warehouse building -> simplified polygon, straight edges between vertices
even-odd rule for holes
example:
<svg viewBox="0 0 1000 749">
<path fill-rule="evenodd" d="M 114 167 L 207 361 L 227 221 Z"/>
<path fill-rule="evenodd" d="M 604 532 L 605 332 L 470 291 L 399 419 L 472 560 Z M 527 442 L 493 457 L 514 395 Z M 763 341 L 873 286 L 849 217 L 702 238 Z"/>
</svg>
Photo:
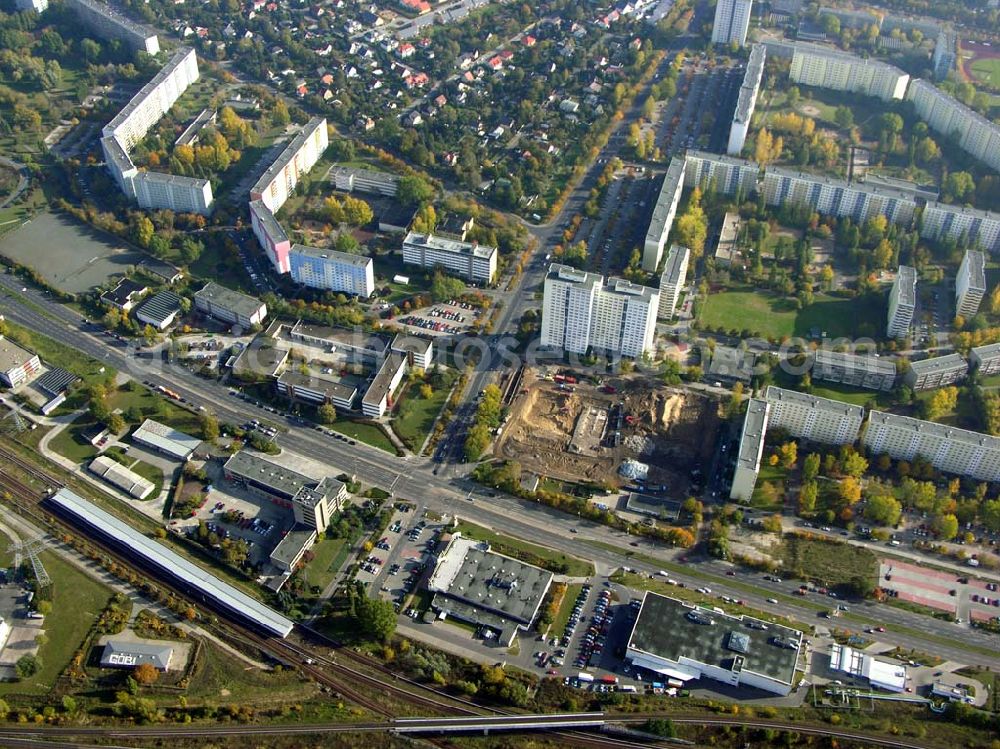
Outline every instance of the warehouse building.
<svg viewBox="0 0 1000 749">
<path fill-rule="evenodd" d="M 143 302 L 137 309 L 135 313 L 136 319 L 162 332 L 172 325 L 181 311 L 181 299 L 174 291 L 163 290 Z"/>
<path fill-rule="evenodd" d="M 267 315 L 267 308 L 265 304 L 254 297 L 229 289 L 214 282 L 210 282 L 194 295 L 194 305 L 196 310 L 208 316 L 229 324 L 237 325 L 245 329 L 262 324 Z"/>
<path fill-rule="evenodd" d="M 95 458 L 88 467 L 90 471 L 122 491 L 139 500 L 146 499 L 154 490 L 154 484 L 128 468 L 109 457 L 101 455 Z"/>
<path fill-rule="evenodd" d="M 955 353 L 947 355 L 918 361 L 911 362 L 909 369 L 904 375 L 904 381 L 911 389 L 916 391 L 942 387 L 963 381 L 967 377 L 969 368 L 968 362 L 959 354 Z"/>
<path fill-rule="evenodd" d="M 179 461 L 186 461 L 197 449 L 201 444 L 202 440 L 191 436 L 151 419 L 146 419 L 135 431 L 132 435 L 132 440 L 138 443 L 153 449 Z"/>
<path fill-rule="evenodd" d="M 778 695 L 786 695 L 791 692 L 804 633 L 770 622 L 765 622 L 746 615 L 736 616 L 720 613 L 721 609 L 707 609 L 647 591 L 628 641 L 626 657 L 635 668 L 647 670 L 684 683 L 703 678 L 712 679 L 733 687 L 752 687 Z"/>
</svg>

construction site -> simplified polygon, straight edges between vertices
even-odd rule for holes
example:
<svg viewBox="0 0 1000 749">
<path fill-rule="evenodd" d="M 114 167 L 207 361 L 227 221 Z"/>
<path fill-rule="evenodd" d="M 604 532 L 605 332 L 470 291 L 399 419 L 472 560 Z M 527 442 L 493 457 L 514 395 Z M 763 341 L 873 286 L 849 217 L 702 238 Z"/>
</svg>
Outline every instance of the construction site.
<svg viewBox="0 0 1000 749">
<path fill-rule="evenodd" d="M 596 385 L 567 374 L 544 374 L 524 369 L 519 387 L 510 403 L 507 422 L 495 448 L 496 456 L 519 461 L 523 470 L 568 482 L 591 482 L 612 487 L 624 487 L 635 483 L 635 472 L 628 469 L 638 463 L 649 468 L 641 477 L 646 484 L 674 496 L 686 496 L 693 472 L 708 465 L 720 422 L 718 401 L 706 395 L 663 385 L 660 381 L 640 374 L 615 377 Z"/>
</svg>

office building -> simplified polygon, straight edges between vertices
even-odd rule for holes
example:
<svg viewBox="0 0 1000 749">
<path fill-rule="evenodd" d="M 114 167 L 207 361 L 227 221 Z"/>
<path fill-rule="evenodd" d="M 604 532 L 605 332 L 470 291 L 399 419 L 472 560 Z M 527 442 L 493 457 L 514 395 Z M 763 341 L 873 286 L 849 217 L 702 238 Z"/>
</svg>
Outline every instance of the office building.
<svg viewBox="0 0 1000 749">
<path fill-rule="evenodd" d="M 727 45 L 734 43 L 738 46 L 744 46 L 746 40 L 752 8 L 752 0 L 718 0 L 716 7 L 712 35 L 712 43 Z"/>
<path fill-rule="evenodd" d="M 762 188 L 765 201 L 768 205 L 777 206 L 790 205 L 810 207 L 822 215 L 838 217 L 847 217 L 859 224 L 874 216 L 885 216 L 889 221 L 906 226 L 911 223 L 916 209 L 916 202 L 911 191 L 893 187 L 856 182 L 802 172 L 782 167 L 769 166 L 765 171 Z"/>
<path fill-rule="evenodd" d="M 905 691 L 907 678 L 905 667 L 900 664 L 894 664 L 877 660 L 871 655 L 864 653 L 849 646 L 836 643 L 831 644 L 830 667 L 832 671 L 843 672 L 850 676 L 867 680 L 870 686 L 892 692 L 901 693 Z"/>
<path fill-rule="evenodd" d="M 545 279 L 541 333 L 541 345 L 584 355 L 589 349 L 632 357 L 639 357 L 653 350 L 656 318 L 659 307 L 659 292 L 654 289 L 637 285 L 623 279 L 611 277 L 604 281 L 599 275 L 584 272 L 565 265 L 552 264 Z"/>
<path fill-rule="evenodd" d="M 408 355 L 398 351 L 391 351 L 383 361 L 362 399 L 362 412 L 366 417 L 375 419 L 383 417 L 393 404 L 393 396 L 399 386 L 408 367 Z"/>
<path fill-rule="evenodd" d="M 759 474 L 769 417 L 770 406 L 766 400 L 755 398 L 750 398 L 739 443 L 736 467 L 734 472 L 730 494 L 730 499 L 740 502 L 749 502 L 752 497 Z"/>
<path fill-rule="evenodd" d="M 1000 343 L 996 343 L 972 348 L 970 351 L 970 369 L 974 369 L 980 376 L 989 376 L 995 374 L 1000 373 Z"/>
<path fill-rule="evenodd" d="M 977 314 L 983 298 L 986 292 L 985 265 L 985 254 L 979 251 L 968 250 L 964 254 L 956 279 L 956 308 L 957 314 L 969 318 Z"/>
<path fill-rule="evenodd" d="M 686 279 L 690 257 L 690 248 L 672 244 L 660 280 L 659 291 L 660 295 L 658 317 L 669 320 L 675 315 L 678 302 Z"/>
<path fill-rule="evenodd" d="M 730 615 L 718 608 L 705 608 L 652 592 L 646 592 L 628 642 L 625 656 L 634 668 L 651 671 L 671 683 L 678 682 L 683 686 L 690 681 L 705 678 L 716 680 L 731 687 L 751 687 L 779 695 L 789 695 L 794 682 L 804 633 L 770 621 L 766 622 L 747 615 Z"/>
<path fill-rule="evenodd" d="M 65 0 L 66 7 L 73 11 L 87 29 L 103 39 L 114 41 L 120 41 L 135 51 L 141 51 L 153 55 L 159 54 L 160 49 L 157 35 L 151 28 L 131 20 L 110 5 L 96 0 Z"/>
<path fill-rule="evenodd" d="M 945 239 L 955 241 L 993 253 L 1000 253 L 1000 213 L 984 211 L 967 206 L 958 206 L 929 201 L 922 212 L 921 234 L 923 238 L 938 241 Z"/>
<path fill-rule="evenodd" d="M 454 533 L 446 542 L 444 549 L 437 557 L 434 570 L 427 583 L 428 590 L 434 594 L 431 607 L 438 614 L 473 624 L 487 640 L 496 640 L 500 646 L 510 647 L 518 631 L 528 631 L 535 620 L 553 580 L 553 573 L 490 550 L 488 543 L 465 538 L 459 533 Z"/>
<path fill-rule="evenodd" d="M 748 195 L 757 191 L 757 185 L 760 173 L 760 167 L 758 163 L 723 155 L 719 155 L 701 151 L 687 150 L 685 157 L 684 185 L 691 188 L 698 186 L 704 191 L 713 190 L 722 195 Z"/>
<path fill-rule="evenodd" d="M 348 357 L 351 362 L 370 363 L 381 361 L 390 348 L 385 338 L 356 329 L 318 325 L 304 322 L 299 319 L 288 331 L 288 337 L 292 340 L 330 352 L 340 352 Z"/>
<path fill-rule="evenodd" d="M 881 358 L 876 355 L 861 355 L 818 348 L 813 357 L 813 363 L 810 375 L 813 380 L 834 382 L 865 389 L 884 392 L 892 390 L 897 378 L 896 365 L 890 360 Z"/>
<path fill-rule="evenodd" d="M 251 201 L 260 200 L 272 214 L 278 211 L 293 191 L 301 176 L 311 170 L 329 145 L 328 126 L 325 118 L 314 117 L 301 129 L 250 190 Z"/>
<path fill-rule="evenodd" d="M 136 173 L 133 179 L 133 186 L 136 201 L 140 207 L 152 210 L 167 209 L 179 213 L 194 213 L 208 216 L 212 211 L 213 197 L 210 180 L 153 172 L 144 171 Z"/>
<path fill-rule="evenodd" d="M 764 398 L 770 406 L 769 428 L 782 429 L 794 437 L 825 444 L 851 444 L 856 440 L 863 421 L 863 411 L 861 407 L 834 400 L 772 386 L 767 387 Z"/>
<path fill-rule="evenodd" d="M 904 381 L 912 390 L 917 391 L 942 387 L 963 381 L 968 376 L 969 364 L 958 352 L 952 354 L 911 362 L 909 369 L 904 375 Z"/>
<path fill-rule="evenodd" d="M 873 410 L 869 412 L 862 443 L 872 455 L 888 454 L 892 459 L 911 461 L 919 456 L 927 460 L 938 470 L 983 481 L 1000 481 L 1000 438 L 908 417 L 895 415 Z"/>
<path fill-rule="evenodd" d="M 14 388 L 35 378 L 41 370 L 41 364 L 38 355 L 18 345 L 4 336 L 0 334 L 0 383 L 9 388 Z"/>
<path fill-rule="evenodd" d="M 761 82 L 766 53 L 764 45 L 754 44 L 751 50 L 730 130 L 727 153 L 732 156 L 739 156 L 743 149 L 753 114 Z"/>
<path fill-rule="evenodd" d="M 368 299 L 374 291 L 373 258 L 333 250 L 316 248 L 295 244 L 291 248 L 288 256 L 291 278 L 296 282 L 309 287 L 345 293 Z"/>
<path fill-rule="evenodd" d="M 916 79 L 911 82 L 906 94 L 907 100 L 912 102 L 917 116 L 936 132 L 957 142 L 962 149 L 993 170 L 1000 170 L 1000 127 L 925 80 Z"/>
<path fill-rule="evenodd" d="M 197 311 L 226 323 L 240 326 L 245 329 L 262 324 L 267 315 L 267 306 L 257 298 L 229 289 L 214 282 L 210 282 L 194 295 L 194 306 Z"/>
<path fill-rule="evenodd" d="M 292 400 L 302 401 L 317 405 L 329 404 L 344 411 L 351 411 L 359 389 L 352 378 L 342 378 L 336 375 L 327 375 L 311 370 L 306 375 L 298 367 L 287 369 L 279 375 L 275 383 L 277 392 Z"/>
<path fill-rule="evenodd" d="M 909 335 L 916 303 L 917 274 L 915 268 L 908 266 L 899 266 L 896 278 L 891 289 L 889 296 L 887 328 L 887 336 L 891 338 L 904 338 Z"/>
<path fill-rule="evenodd" d="M 433 339 L 399 332 L 393 339 L 390 345 L 390 349 L 407 357 L 408 366 L 426 370 L 432 365 L 434 354 Z"/>
<path fill-rule="evenodd" d="M 937 37 L 932 58 L 932 70 L 936 80 L 943 80 L 955 67 L 957 59 L 957 36 L 953 31 L 943 30 Z"/>
<path fill-rule="evenodd" d="M 258 242 L 271 262 L 273 267 L 278 274 L 290 273 L 290 265 L 289 254 L 291 247 L 291 243 L 286 233 L 262 200 L 255 200 L 250 202 L 249 206 L 252 228 Z"/>
<path fill-rule="evenodd" d="M 440 267 L 447 273 L 458 276 L 470 282 L 487 285 L 492 283 L 496 276 L 498 264 L 498 248 L 448 239 L 437 235 L 409 232 L 404 239 L 402 247 L 403 263 L 430 269 Z"/>
<path fill-rule="evenodd" d="M 686 160 L 678 156 L 673 157 L 665 175 L 664 181 L 653 209 L 651 220 L 645 237 L 642 260 L 642 269 L 652 274 L 659 266 L 666 241 L 671 230 L 683 189 Z"/>
<path fill-rule="evenodd" d="M 345 192 L 362 192 L 390 197 L 397 195 L 399 177 L 395 174 L 368 169 L 341 166 L 337 166 L 331 169 L 329 176 L 333 182 L 335 189 Z"/>
<path fill-rule="evenodd" d="M 906 93 L 909 75 L 898 68 L 870 58 L 862 58 L 833 49 L 799 42 L 795 47 L 789 71 L 790 79 L 799 84 L 874 97 L 885 101 L 902 100 Z"/>
</svg>

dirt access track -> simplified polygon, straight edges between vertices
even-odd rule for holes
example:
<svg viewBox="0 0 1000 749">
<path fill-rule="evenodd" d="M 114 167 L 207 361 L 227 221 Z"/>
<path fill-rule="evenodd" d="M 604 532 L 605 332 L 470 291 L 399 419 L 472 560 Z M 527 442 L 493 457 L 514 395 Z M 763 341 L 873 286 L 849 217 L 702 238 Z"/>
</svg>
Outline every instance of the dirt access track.
<svg viewBox="0 0 1000 749">
<path fill-rule="evenodd" d="M 661 381 L 641 375 L 625 375 L 604 381 L 615 389 L 614 394 L 586 382 L 561 385 L 526 370 L 521 392 L 510 406 L 510 418 L 495 449 L 496 456 L 519 461 L 522 469 L 560 480 L 579 482 L 586 481 L 616 486 L 628 483 L 617 471 L 623 460 L 632 458 L 651 465 L 647 483 L 667 485 L 670 495 L 686 495 L 692 468 L 706 466 L 715 444 L 719 422 L 717 401 L 705 395 L 663 385 Z M 616 446 L 613 437 L 617 422 L 615 405 L 622 406 L 623 415 L 620 441 Z"/>
</svg>

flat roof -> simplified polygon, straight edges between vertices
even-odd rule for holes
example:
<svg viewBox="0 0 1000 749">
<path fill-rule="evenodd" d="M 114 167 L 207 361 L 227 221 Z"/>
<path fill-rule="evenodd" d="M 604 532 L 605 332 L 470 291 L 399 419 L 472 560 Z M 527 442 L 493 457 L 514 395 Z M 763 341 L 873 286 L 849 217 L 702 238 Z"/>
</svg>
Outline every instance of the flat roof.
<svg viewBox="0 0 1000 749">
<path fill-rule="evenodd" d="M 398 333 L 392 340 L 390 347 L 393 351 L 397 351 L 403 353 L 408 353 L 412 352 L 416 355 L 426 355 L 429 350 L 431 350 L 433 343 L 431 339 L 406 333 Z"/>
<path fill-rule="evenodd" d="M 635 492 L 631 492 L 626 496 L 625 507 L 630 511 L 675 520 L 679 517 L 683 504 L 678 500 Z"/>
<path fill-rule="evenodd" d="M 771 641 L 775 638 L 801 643 L 803 632 L 745 615 L 737 616 L 720 613 L 647 591 L 628 644 L 629 649 L 677 662 L 684 658 L 703 664 L 730 670 L 737 656 L 743 659 L 742 670 L 762 675 L 785 684 L 792 684 L 798 657 L 798 650 L 778 646 Z M 731 635 L 739 635 L 740 649 L 734 650 L 729 644 Z M 752 622 L 763 625 L 767 629 L 755 629 L 747 625 Z M 689 614 L 702 621 L 715 624 L 700 623 L 690 618 Z"/>
<path fill-rule="evenodd" d="M 378 356 L 384 354 L 388 347 L 386 339 L 380 336 L 355 329 L 351 329 L 333 326 L 319 325 L 298 320 L 290 329 L 290 334 L 319 339 L 333 344 L 368 351 Z"/>
<path fill-rule="evenodd" d="M 179 296 L 171 290 L 164 290 L 159 292 L 147 300 L 140 306 L 136 312 L 161 324 L 181 310 L 181 301 Z"/>
<path fill-rule="evenodd" d="M 332 249 L 313 247 L 301 244 L 293 244 L 290 249 L 291 254 L 298 254 L 327 260 L 331 260 L 338 263 L 358 267 L 367 267 L 373 263 L 372 258 L 367 256 L 343 252 Z"/>
<path fill-rule="evenodd" d="M 161 84 L 179 67 L 184 64 L 187 58 L 196 54 L 193 48 L 181 47 L 173 54 L 168 62 L 157 72 L 155 76 L 136 93 L 125 106 L 105 127 L 103 131 L 105 135 L 116 129 L 125 122 L 153 91 L 157 87 Z M 86 0 L 76 0 L 74 1 L 93 5 L 100 13 L 107 15 L 107 5 L 95 3 L 86 3 Z"/>
<path fill-rule="evenodd" d="M 497 254 L 497 248 L 485 245 L 481 245 L 448 238 L 439 235 L 418 233 L 410 231 L 405 238 L 403 243 L 415 246 L 422 246 L 435 250 L 455 254 L 470 255 L 474 257 L 488 259 Z"/>
<path fill-rule="evenodd" d="M 132 438 L 155 447 L 182 460 L 186 459 L 201 444 L 202 440 L 179 431 L 159 422 L 147 418 L 133 433 Z"/>
<path fill-rule="evenodd" d="M 247 345 L 237 358 L 233 366 L 234 371 L 243 370 L 256 373 L 262 373 L 268 376 L 275 376 L 278 370 L 288 360 L 289 350 L 276 346 L 271 336 L 266 333 L 257 336 Z"/>
<path fill-rule="evenodd" d="M 488 544 L 463 537 L 457 532 L 438 558 L 436 567 L 428 583 L 428 590 L 439 592 L 477 606 L 500 613 L 510 619 L 526 626 L 533 621 L 552 580 L 553 573 L 489 550 Z"/>
<path fill-rule="evenodd" d="M 972 348 L 969 354 L 974 354 L 981 360 L 992 359 L 990 358 L 1000 357 L 1000 343 L 994 343 Z"/>
<path fill-rule="evenodd" d="M 967 267 L 970 279 L 969 282 L 971 288 L 986 291 L 985 263 L 985 254 L 977 250 L 967 250 L 964 257 L 968 259 Z"/>
<path fill-rule="evenodd" d="M 265 232 L 275 244 L 289 241 L 286 233 L 274 216 L 261 199 L 250 201 L 249 207 L 251 212 L 257 217 L 259 223 L 262 224 Z"/>
<path fill-rule="evenodd" d="M 949 94 L 943 91 L 925 79 L 912 79 L 906 94 L 906 99 L 912 101 L 917 90 L 923 91 L 940 100 L 949 106 L 962 112 L 964 116 L 970 118 L 980 125 L 999 131 L 999 127 Z"/>
<path fill-rule="evenodd" d="M 171 185 L 181 185 L 187 187 L 192 186 L 202 189 L 209 184 L 209 180 L 205 179 L 164 173 L 160 172 L 140 171 L 134 179 Z"/>
<path fill-rule="evenodd" d="M 353 400 L 357 393 L 358 387 L 349 381 L 341 378 L 333 379 L 310 370 L 308 375 L 302 373 L 296 369 L 288 369 L 278 377 L 278 382 L 289 387 L 298 387 L 321 393 L 329 399 Z"/>
<path fill-rule="evenodd" d="M 959 353 L 953 353 L 947 355 L 921 360 L 911 362 L 910 367 L 917 376 L 939 371 L 948 371 L 957 369 L 968 370 L 968 363 Z"/>
<path fill-rule="evenodd" d="M 759 469 L 760 462 L 764 445 L 768 419 L 769 405 L 765 400 L 758 398 L 750 398 L 745 417 L 738 450 L 738 466 L 744 468 L 755 471 Z"/>
<path fill-rule="evenodd" d="M 136 530 L 117 517 L 96 506 L 63 487 L 45 501 L 49 503 L 95 529 L 127 551 L 131 555 L 137 556 L 191 588 L 203 594 L 206 599 L 236 614 L 281 637 L 286 637 L 294 627 L 293 622 L 250 596 L 217 578 L 180 555 Z"/>
<path fill-rule="evenodd" d="M 601 282 L 601 277 L 600 275 L 577 269 L 571 266 L 563 264 L 553 263 L 550 264 L 546 280 L 555 280 L 583 285 L 592 286 Z"/>
<path fill-rule="evenodd" d="M 93 0 L 74 0 L 72 6 L 83 6 L 92 12 L 105 17 L 112 21 L 118 26 L 136 35 L 140 35 L 144 38 L 151 38 L 157 35 L 154 29 L 129 18 L 111 5 Z"/>
<path fill-rule="evenodd" d="M 23 365 L 37 355 L 32 352 L 20 346 L 5 336 L 0 335 L 0 371 L 5 372 Z"/>
<path fill-rule="evenodd" d="M 808 42 L 794 42 L 794 54 L 810 55 L 827 58 L 879 68 L 900 76 L 909 75 L 902 70 L 892 65 L 871 57 L 866 58 L 838 49 Z"/>
<path fill-rule="evenodd" d="M 753 373 L 753 368 L 757 357 L 751 350 L 743 350 L 732 347 L 717 345 L 713 351 L 708 371 L 710 375 L 746 379 L 750 379 Z"/>
<path fill-rule="evenodd" d="M 677 285 L 683 282 L 682 272 L 686 273 L 684 266 L 684 261 L 688 259 L 690 255 L 689 248 L 674 243 L 670 248 L 661 278 L 661 285 L 665 283 L 670 284 Z"/>
<path fill-rule="evenodd" d="M 852 191 L 869 195 L 887 197 L 915 204 L 914 193 L 910 190 L 890 185 L 874 184 L 859 181 L 851 182 L 841 178 L 828 175 L 816 174 L 785 167 L 769 165 L 765 170 L 765 179 L 769 176 L 793 179 L 807 183 L 824 185 L 847 191 Z"/>
<path fill-rule="evenodd" d="M 749 57 L 734 116 L 734 120 L 741 123 L 747 123 L 752 113 L 751 106 L 760 86 L 766 54 L 766 48 L 760 44 L 754 44 L 751 48 L 751 52 Z"/>
<path fill-rule="evenodd" d="M 928 435 L 952 440 L 993 450 L 1000 450 L 1000 438 L 981 433 L 905 416 L 896 415 L 874 410 L 870 410 L 868 415 L 869 429 L 874 425 L 884 426 L 889 428 L 908 431 L 916 435 Z"/>
<path fill-rule="evenodd" d="M 362 403 L 377 404 L 389 393 L 392 380 L 399 368 L 405 365 L 407 359 L 403 354 L 396 352 L 391 352 L 384 360 L 375 377 L 362 398 Z"/>
<path fill-rule="evenodd" d="M 646 234 L 646 241 L 659 242 L 665 228 L 666 222 L 675 197 L 682 188 L 683 176 L 686 160 L 679 156 L 675 156 L 671 160 L 664 177 L 664 181 L 657 198 Z"/>
<path fill-rule="evenodd" d="M 123 174 L 135 170 L 136 168 L 127 151 L 116 136 L 109 135 L 101 139 L 102 146 L 106 157 L 111 160 L 118 171 Z"/>
<path fill-rule="evenodd" d="M 649 287 L 635 283 L 626 279 L 617 277 L 609 277 L 603 285 L 601 290 L 605 293 L 613 293 L 633 297 L 640 297 L 644 299 L 648 299 L 654 295 L 658 295 L 659 291 L 657 288 Z"/>
<path fill-rule="evenodd" d="M 252 192 L 263 193 L 266 187 L 285 166 L 293 159 L 295 155 L 312 135 L 320 126 L 326 126 L 326 119 L 322 117 L 314 117 L 300 130 L 271 165 L 265 171 L 252 188 Z"/>
<path fill-rule="evenodd" d="M 334 178 L 338 177 L 355 177 L 376 182 L 381 182 L 395 184 L 399 182 L 399 176 L 393 173 L 364 168 L 335 165 L 330 170 L 329 175 Z"/>
<path fill-rule="evenodd" d="M 244 449 L 233 454 L 224 465 L 224 470 L 289 498 L 293 498 L 304 485 L 315 486 L 318 481 Z"/>
<path fill-rule="evenodd" d="M 823 365 L 873 373 L 896 376 L 896 366 L 891 360 L 872 355 L 860 355 L 847 352 L 839 352 L 826 349 L 817 349 L 814 354 L 814 361 L 816 365 Z"/>
<path fill-rule="evenodd" d="M 301 526 L 296 526 L 287 532 L 270 554 L 270 559 L 282 562 L 289 567 L 303 552 L 305 548 L 312 545 L 317 536 L 316 530 Z"/>
<path fill-rule="evenodd" d="M 772 385 L 767 387 L 764 398 L 771 404 L 787 403 L 841 414 L 847 416 L 853 415 L 862 418 L 864 409 L 862 407 L 831 399 L 794 391 L 778 387 Z"/>
<path fill-rule="evenodd" d="M 259 299 L 228 288 L 219 284 L 210 281 L 199 291 L 194 294 L 195 300 L 202 299 L 240 316 L 251 317 L 258 313 L 264 305 Z"/>
<path fill-rule="evenodd" d="M 916 295 L 917 273 L 915 268 L 908 266 L 902 265 L 898 267 L 897 277 L 894 283 L 899 289 L 899 293 L 898 297 L 899 303 L 909 306 L 914 306 L 916 301 Z"/>
<path fill-rule="evenodd" d="M 727 155 L 728 154 L 717 154 L 694 149 L 688 149 L 684 157 L 702 161 L 712 162 L 737 167 L 747 167 L 759 172 L 760 165 L 756 162 Z"/>
<path fill-rule="evenodd" d="M 925 207 L 925 212 L 929 210 L 937 210 L 958 215 L 967 216 L 977 219 L 1000 222 L 1000 213 L 988 211 L 965 205 L 951 205 L 933 201 L 928 201 Z"/>
</svg>

